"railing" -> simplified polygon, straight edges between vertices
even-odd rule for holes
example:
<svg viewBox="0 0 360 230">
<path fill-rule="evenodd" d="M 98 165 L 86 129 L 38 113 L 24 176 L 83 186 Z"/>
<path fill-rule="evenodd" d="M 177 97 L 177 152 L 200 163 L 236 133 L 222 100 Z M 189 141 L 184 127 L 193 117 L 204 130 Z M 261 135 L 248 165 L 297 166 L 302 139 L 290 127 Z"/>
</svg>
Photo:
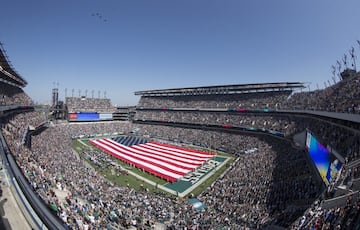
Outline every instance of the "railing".
<svg viewBox="0 0 360 230">
<path fill-rule="evenodd" d="M 355 191 L 357 192 L 350 193 L 345 195 L 330 199 L 326 200 L 324 200 L 321 204 L 322 209 L 328 209 L 337 207 L 341 207 L 345 205 L 347 200 L 349 196 L 352 196 L 353 200 L 352 198 L 353 202 L 354 202 L 359 195 L 359 191 Z"/>
</svg>

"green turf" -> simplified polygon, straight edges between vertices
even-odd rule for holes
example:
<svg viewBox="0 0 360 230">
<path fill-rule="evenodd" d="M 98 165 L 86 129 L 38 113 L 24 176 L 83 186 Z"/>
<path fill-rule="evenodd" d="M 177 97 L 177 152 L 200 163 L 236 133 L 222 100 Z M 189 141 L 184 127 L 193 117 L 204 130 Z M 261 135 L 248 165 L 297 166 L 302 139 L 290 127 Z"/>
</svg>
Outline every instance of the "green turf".
<svg viewBox="0 0 360 230">
<path fill-rule="evenodd" d="M 223 162 L 227 160 L 226 159 L 229 157 L 216 156 L 212 158 L 214 160 L 219 162 Z"/>
<path fill-rule="evenodd" d="M 166 184 L 165 187 L 169 188 L 170 189 L 174 190 L 180 193 L 183 192 L 191 186 L 192 186 L 192 183 L 188 181 L 186 181 L 178 180 L 178 181 L 171 183 Z"/>
</svg>

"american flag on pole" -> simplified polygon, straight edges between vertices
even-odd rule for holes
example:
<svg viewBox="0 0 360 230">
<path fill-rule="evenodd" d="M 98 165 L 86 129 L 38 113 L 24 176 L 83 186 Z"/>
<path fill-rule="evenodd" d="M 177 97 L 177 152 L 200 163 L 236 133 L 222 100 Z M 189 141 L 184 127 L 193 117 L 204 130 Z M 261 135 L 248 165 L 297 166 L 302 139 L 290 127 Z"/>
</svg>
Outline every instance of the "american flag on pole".
<svg viewBox="0 0 360 230">
<path fill-rule="evenodd" d="M 132 137 L 118 137 L 116 138 L 107 138 L 94 140 L 90 140 L 91 144 L 99 148 L 105 152 L 123 161 L 168 181 L 175 182 L 189 172 L 193 171 L 215 155 L 214 154 L 198 150 L 184 148 L 177 146 L 155 142 L 149 142 L 143 139 Z"/>
</svg>

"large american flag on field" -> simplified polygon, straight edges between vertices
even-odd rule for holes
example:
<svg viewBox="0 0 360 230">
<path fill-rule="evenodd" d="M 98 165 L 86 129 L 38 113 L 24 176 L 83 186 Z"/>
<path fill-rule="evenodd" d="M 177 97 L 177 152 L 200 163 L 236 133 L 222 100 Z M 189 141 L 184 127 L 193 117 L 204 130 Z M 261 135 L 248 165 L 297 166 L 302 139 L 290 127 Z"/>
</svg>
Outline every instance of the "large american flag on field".
<svg viewBox="0 0 360 230">
<path fill-rule="evenodd" d="M 214 154 L 203 151 L 185 148 L 177 146 L 155 142 L 151 142 L 135 137 L 119 137 L 115 138 L 109 138 L 90 140 L 91 144 L 99 148 L 109 154 L 123 161 L 159 177 L 171 182 L 177 181 L 179 179 L 189 172 L 194 171 L 195 169 L 214 156 Z"/>
</svg>

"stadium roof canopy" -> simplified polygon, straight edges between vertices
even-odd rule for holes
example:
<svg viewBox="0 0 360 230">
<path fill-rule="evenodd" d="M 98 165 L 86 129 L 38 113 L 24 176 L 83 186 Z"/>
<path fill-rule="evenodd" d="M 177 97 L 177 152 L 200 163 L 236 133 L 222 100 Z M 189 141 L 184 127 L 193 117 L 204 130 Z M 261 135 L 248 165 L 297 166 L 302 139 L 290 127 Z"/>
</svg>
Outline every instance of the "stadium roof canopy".
<svg viewBox="0 0 360 230">
<path fill-rule="evenodd" d="M 26 80 L 19 75 L 13 68 L 7 58 L 6 53 L 1 43 L 0 44 L 0 81 L 4 82 L 8 84 L 13 85 L 17 87 L 25 87 L 27 84 Z"/>
<path fill-rule="evenodd" d="M 304 83 L 298 82 L 280 82 L 278 83 L 263 83 L 247 84 L 227 85 L 207 86 L 197 87 L 179 88 L 152 90 L 136 91 L 134 95 L 147 96 L 172 96 L 195 95 L 203 95 L 226 94 L 254 93 L 257 92 L 269 92 L 288 91 L 292 91 L 305 88 Z"/>
</svg>

